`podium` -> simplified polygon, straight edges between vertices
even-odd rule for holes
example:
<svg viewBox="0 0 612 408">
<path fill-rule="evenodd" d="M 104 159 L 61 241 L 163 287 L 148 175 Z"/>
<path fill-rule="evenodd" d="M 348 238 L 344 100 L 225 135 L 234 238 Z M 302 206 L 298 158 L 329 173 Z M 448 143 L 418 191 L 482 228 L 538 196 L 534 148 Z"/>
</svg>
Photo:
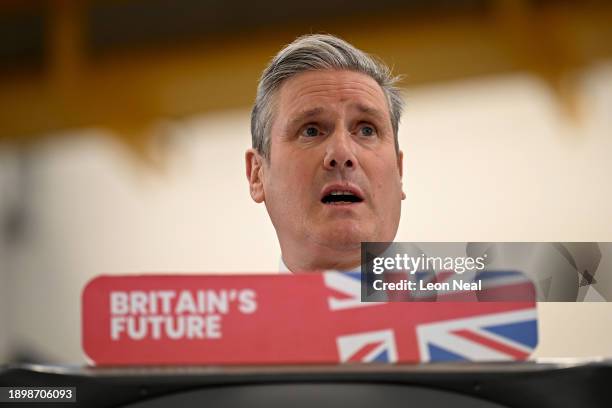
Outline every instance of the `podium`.
<svg viewBox="0 0 612 408">
<path fill-rule="evenodd" d="M 557 360 L 544 362 L 502 363 L 449 363 L 406 365 L 358 364 L 320 366 L 233 366 L 215 367 L 209 366 L 100 368 L 22 365 L 0 367 L 0 387 L 76 387 L 76 402 L 33 404 L 40 407 L 135 408 L 185 407 L 228 408 L 232 407 L 301 408 L 341 407 L 346 408 L 369 407 L 462 407 L 489 408 L 510 407 L 514 408 L 535 407 L 612 407 L 612 360 Z M 30 405 L 22 403 L 2 403 L 0 407 L 10 406 L 25 407 Z"/>
</svg>

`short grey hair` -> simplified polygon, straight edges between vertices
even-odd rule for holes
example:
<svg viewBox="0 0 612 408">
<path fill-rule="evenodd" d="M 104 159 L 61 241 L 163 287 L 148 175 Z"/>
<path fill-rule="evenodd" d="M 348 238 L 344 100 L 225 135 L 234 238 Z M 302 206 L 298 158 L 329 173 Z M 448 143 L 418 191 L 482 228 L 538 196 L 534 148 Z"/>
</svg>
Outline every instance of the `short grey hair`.
<svg viewBox="0 0 612 408">
<path fill-rule="evenodd" d="M 284 81 L 302 72 L 317 70 L 346 70 L 366 74 L 375 80 L 382 89 L 386 97 L 394 136 L 396 151 L 399 151 L 398 134 L 399 123 L 403 107 L 403 100 L 400 89 L 395 86 L 401 77 L 393 77 L 390 68 L 374 57 L 367 54 L 341 39 L 332 35 L 312 34 L 299 37 L 280 51 L 272 60 L 263 72 L 258 85 L 256 98 L 251 117 L 252 147 L 268 160 L 270 156 L 270 128 L 274 118 L 274 100 L 275 94 Z"/>
</svg>

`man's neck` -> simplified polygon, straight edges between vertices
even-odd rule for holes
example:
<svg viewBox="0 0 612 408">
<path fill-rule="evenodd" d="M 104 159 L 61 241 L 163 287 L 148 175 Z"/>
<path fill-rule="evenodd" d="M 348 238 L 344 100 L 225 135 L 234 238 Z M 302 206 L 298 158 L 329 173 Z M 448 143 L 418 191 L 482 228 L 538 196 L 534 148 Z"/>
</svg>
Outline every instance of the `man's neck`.
<svg viewBox="0 0 612 408">
<path fill-rule="evenodd" d="M 288 270 L 293 272 L 306 271 L 329 270 L 335 270 L 346 271 L 355 269 L 361 265 L 361 249 L 359 248 L 348 251 L 334 251 L 330 250 L 324 251 L 310 252 L 305 248 L 301 251 L 296 253 L 291 251 L 283 250 L 282 255 L 282 261 Z"/>
</svg>

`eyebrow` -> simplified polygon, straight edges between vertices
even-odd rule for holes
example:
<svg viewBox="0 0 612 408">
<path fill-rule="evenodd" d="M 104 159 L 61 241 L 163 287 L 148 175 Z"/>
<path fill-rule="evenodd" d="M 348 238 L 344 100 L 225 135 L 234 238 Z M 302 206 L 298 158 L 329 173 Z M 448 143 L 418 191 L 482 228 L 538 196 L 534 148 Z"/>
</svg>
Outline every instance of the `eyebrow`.
<svg viewBox="0 0 612 408">
<path fill-rule="evenodd" d="M 384 113 L 379 110 L 379 109 L 358 103 L 354 105 L 354 106 L 359 112 L 364 113 L 381 120 L 385 120 L 386 119 Z"/>
<path fill-rule="evenodd" d="M 296 126 L 309 119 L 318 116 L 326 110 L 322 107 L 314 107 L 316 108 L 309 109 L 300 113 L 295 117 L 289 121 L 290 127 Z M 383 112 L 376 108 L 371 107 L 363 104 L 358 103 L 350 106 L 356 108 L 360 112 L 371 116 L 380 120 L 385 120 L 385 116 Z"/>
<path fill-rule="evenodd" d="M 289 126 L 292 127 L 299 125 L 303 122 L 324 112 L 324 108 L 320 107 L 314 107 L 316 108 L 309 109 L 300 113 L 295 117 L 289 121 Z"/>
</svg>

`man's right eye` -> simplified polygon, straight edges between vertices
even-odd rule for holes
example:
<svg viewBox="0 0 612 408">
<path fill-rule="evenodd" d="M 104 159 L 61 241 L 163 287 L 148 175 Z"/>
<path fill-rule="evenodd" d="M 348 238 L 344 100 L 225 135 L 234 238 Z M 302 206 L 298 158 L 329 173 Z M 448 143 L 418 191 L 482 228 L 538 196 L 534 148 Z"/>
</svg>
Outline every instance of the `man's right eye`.
<svg viewBox="0 0 612 408">
<path fill-rule="evenodd" d="M 302 135 L 308 137 L 315 137 L 320 135 L 320 132 L 318 128 L 313 126 L 308 126 L 303 130 Z"/>
</svg>

